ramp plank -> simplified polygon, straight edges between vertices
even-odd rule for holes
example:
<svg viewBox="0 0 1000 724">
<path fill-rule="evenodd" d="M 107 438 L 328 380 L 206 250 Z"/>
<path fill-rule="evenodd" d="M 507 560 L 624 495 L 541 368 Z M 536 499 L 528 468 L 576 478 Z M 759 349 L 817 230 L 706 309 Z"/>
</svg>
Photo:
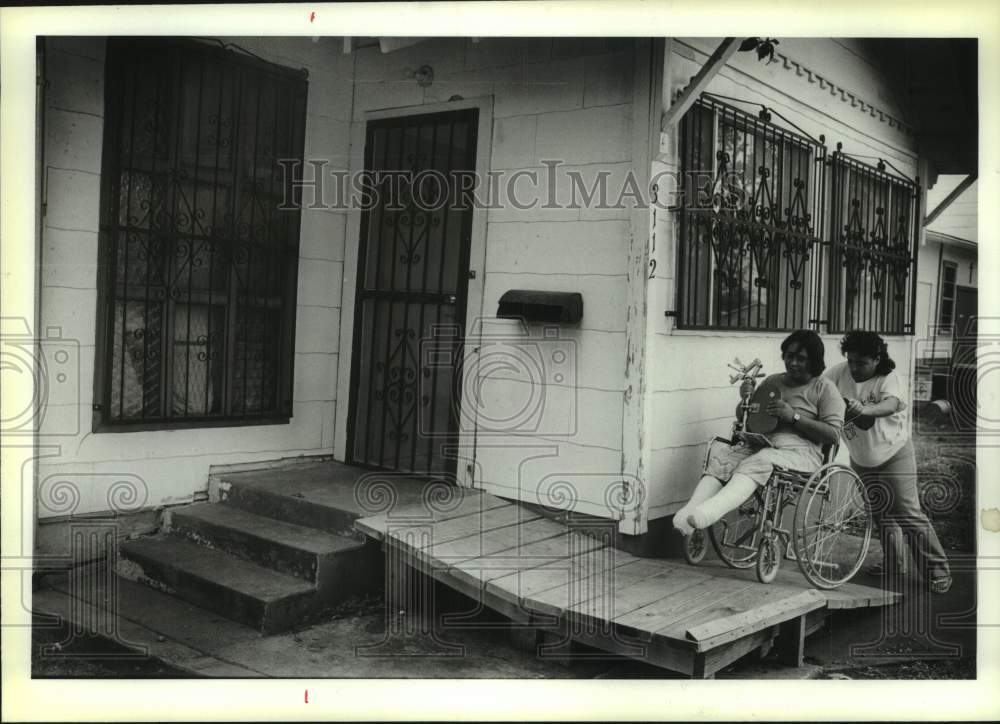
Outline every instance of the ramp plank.
<svg viewBox="0 0 1000 724">
<path fill-rule="evenodd" d="M 731 595 L 756 584 L 747 583 L 727 578 L 707 577 L 706 579 L 677 592 L 673 592 L 649 604 L 617 617 L 614 622 L 618 625 L 651 636 L 674 622 L 708 606 L 722 596 Z M 677 638 L 684 640 L 682 636 Z"/>
<path fill-rule="evenodd" d="M 825 590 L 815 589 L 827 600 L 829 608 L 835 609 L 891 605 L 901 599 L 898 593 L 856 583 L 848 582 L 835 589 Z M 784 561 L 775 581 L 771 586 L 778 584 L 797 589 L 810 589 L 810 585 L 792 561 Z M 757 582 L 753 569 L 737 570 L 728 568 L 720 561 L 712 560 L 701 563 L 699 568 L 717 575 L 733 577 L 752 582 Z"/>
<path fill-rule="evenodd" d="M 685 616 L 660 629 L 661 634 L 681 638 L 687 638 L 686 633 L 690 627 L 754 610 L 758 607 L 795 597 L 809 589 L 790 587 L 774 583 L 765 585 L 753 580 L 746 586 L 718 596 L 704 607 L 691 611 Z"/>
<path fill-rule="evenodd" d="M 491 581 L 487 588 L 507 599 L 519 603 L 537 599 L 540 595 L 552 589 L 565 588 L 575 581 L 578 585 L 587 585 L 595 575 L 608 575 L 609 569 L 634 563 L 639 560 L 624 552 L 609 546 L 585 552 L 566 559 L 559 559 L 545 565 L 522 571 Z M 551 609 L 551 605 L 542 605 L 545 610 Z"/>
<path fill-rule="evenodd" d="M 513 505 L 509 505 L 475 512 L 459 517 L 436 522 L 416 522 L 412 523 L 400 522 L 387 530 L 387 535 L 392 535 L 397 530 L 402 531 L 426 529 L 434 544 L 445 543 L 481 535 L 493 530 L 541 519 L 540 515 L 531 513 Z"/>
<path fill-rule="evenodd" d="M 776 600 L 766 603 L 759 603 L 740 613 L 707 621 L 687 628 L 686 637 L 697 642 L 700 651 L 707 650 L 783 622 L 801 617 L 806 613 L 824 606 L 825 600 L 813 590 L 806 590 L 790 597 L 778 595 L 774 596 Z"/>
<path fill-rule="evenodd" d="M 583 621 L 594 622 L 605 620 L 616 622 L 629 613 L 671 595 L 678 594 L 711 577 L 692 570 L 687 570 L 682 567 L 667 567 L 659 566 L 642 569 L 639 565 L 632 565 L 616 571 L 616 585 L 602 594 L 571 607 L 570 612 L 574 617 Z"/>
<path fill-rule="evenodd" d="M 575 554 L 599 549 L 605 547 L 603 543 L 592 537 L 565 530 L 562 534 L 549 538 L 527 542 L 523 542 L 514 548 L 490 555 L 464 560 L 456 564 L 452 570 L 452 574 L 470 584 L 478 584 L 483 585 L 495 579 L 505 577 L 520 571 L 525 571 L 567 560 Z"/>
<path fill-rule="evenodd" d="M 406 525 L 432 524 L 466 516 L 480 514 L 496 508 L 514 508 L 518 507 L 498 497 L 465 489 L 461 489 L 465 491 L 459 503 L 453 508 L 444 507 L 440 510 L 434 509 L 430 504 L 422 503 L 405 505 L 383 513 L 358 519 L 354 523 L 355 527 L 366 534 L 378 540 L 384 539 L 387 528 Z"/>
<path fill-rule="evenodd" d="M 567 577 L 560 585 L 536 592 L 529 596 L 522 595 L 522 604 L 526 609 L 536 611 L 543 614 L 561 616 L 574 606 L 599 596 L 610 587 L 618 574 L 638 565 L 640 561 L 636 559 L 622 561 L 619 565 L 609 564 L 608 568 L 581 575 L 571 569 L 566 569 Z"/>
<path fill-rule="evenodd" d="M 835 607 L 883 605 L 894 600 L 896 594 L 850 583 L 834 591 L 813 590 L 797 570 L 783 570 L 773 585 L 759 584 L 752 571 L 732 570 L 713 560 L 695 568 L 677 561 L 635 557 L 612 546 L 603 538 L 584 534 L 523 507 L 484 494 L 481 503 L 470 497 L 450 512 L 436 513 L 434 519 L 391 520 L 378 516 L 359 521 L 363 529 L 377 529 L 400 560 L 521 623 L 536 626 L 569 626 L 573 638 L 631 657 L 637 649 L 648 652 L 641 658 L 682 673 L 708 676 L 727 663 L 768 642 L 797 621 L 802 630 L 807 614 Z"/>
<path fill-rule="evenodd" d="M 684 615 L 676 618 L 668 624 L 657 630 L 657 634 L 671 638 L 688 640 L 687 631 L 689 626 L 744 612 L 774 600 L 799 594 L 802 588 L 791 592 L 782 589 L 770 590 L 773 584 L 765 585 L 752 581 L 741 588 L 735 588 L 731 591 L 721 592 L 703 605 L 692 609 Z"/>
<path fill-rule="evenodd" d="M 445 570 L 450 569 L 462 561 L 491 555 L 507 550 L 516 549 L 519 545 L 560 535 L 565 531 L 564 527 L 548 519 L 540 518 L 523 523 L 510 525 L 452 540 L 437 542 L 429 535 L 415 535 L 403 529 L 391 532 L 387 541 L 423 563 Z"/>
</svg>

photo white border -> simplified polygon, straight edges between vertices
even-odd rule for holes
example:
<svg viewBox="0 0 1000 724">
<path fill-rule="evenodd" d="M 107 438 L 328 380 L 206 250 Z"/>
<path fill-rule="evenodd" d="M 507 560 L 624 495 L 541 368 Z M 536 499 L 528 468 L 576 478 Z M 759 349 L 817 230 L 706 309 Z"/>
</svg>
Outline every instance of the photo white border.
<svg viewBox="0 0 1000 724">
<path fill-rule="evenodd" d="M 0 241 L 1 316 L 33 319 L 34 239 L 35 35 L 139 35 L 524 36 L 581 35 L 746 36 L 752 32 L 777 37 L 913 36 L 918 37 L 979 37 L 980 106 L 979 237 L 981 310 L 1000 309 L 1000 285 L 988 283 L 1000 269 L 998 238 L 998 90 L 1000 86 L 1000 10 L 990 0 L 946 2 L 852 0 L 823 7 L 806 2 L 677 0 L 660 2 L 439 3 L 326 5 L 132 6 L 0 9 Z M 2 713 L 3 720 L 424 719 L 774 719 L 971 719 L 1000 717 L 999 628 L 979 628 L 978 681 L 783 681 L 433 680 L 128 680 L 31 680 L 30 675 L 30 612 L 17 602 L 28 601 L 30 576 L 17 569 L 29 562 L 32 511 L 10 506 L 23 475 L 30 479 L 30 448 L 14 447 L 5 439 L 2 458 Z M 1000 491 L 991 474 L 1000 471 L 998 447 L 979 446 L 977 520 L 980 556 L 1000 561 L 1000 533 L 983 530 L 978 511 L 1000 507 Z M 997 567 L 979 574 L 979 610 L 998 611 Z M 997 404 L 1000 381 L 984 376 L 979 398 L 987 419 L 999 419 Z M 309 704 L 303 702 L 303 689 L 310 689 Z"/>
</svg>

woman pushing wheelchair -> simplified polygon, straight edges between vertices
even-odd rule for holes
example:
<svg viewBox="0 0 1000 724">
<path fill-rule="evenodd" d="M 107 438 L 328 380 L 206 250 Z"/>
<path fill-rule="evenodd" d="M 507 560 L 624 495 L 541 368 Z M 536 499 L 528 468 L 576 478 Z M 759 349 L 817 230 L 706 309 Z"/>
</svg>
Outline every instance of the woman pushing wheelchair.
<svg viewBox="0 0 1000 724">
<path fill-rule="evenodd" d="M 875 332 L 851 331 L 842 338 L 840 348 L 847 360 L 825 372 L 848 403 L 849 422 L 844 429 L 844 440 L 850 455 L 852 467 L 872 494 L 871 499 L 880 503 L 874 512 L 882 545 L 884 561 L 869 573 L 901 575 L 907 570 L 907 550 L 921 575 L 933 593 L 947 593 L 953 583 L 948 559 L 931 523 L 921 508 L 918 490 L 915 454 L 910 436 L 902 382 L 894 371 L 895 362 L 890 358 L 886 342 Z"/>
<path fill-rule="evenodd" d="M 776 466 L 809 473 L 819 469 L 823 462 L 823 446 L 837 444 L 844 421 L 845 403 L 835 384 L 824 375 L 824 346 L 819 336 L 811 330 L 799 330 L 788 336 L 780 345 L 785 371 L 765 377 L 747 410 L 744 403 L 755 385 L 751 379 L 745 379 L 741 389 L 743 401 L 737 409 L 737 417 L 741 422 L 745 411 L 750 417 L 767 421 L 761 430 L 748 425 L 751 432 L 767 432 L 766 439 L 751 435 L 733 445 L 713 445 L 706 460 L 705 469 L 689 501 L 674 515 L 673 524 L 683 535 L 690 535 L 696 530 L 706 529 L 737 508 L 767 482 Z"/>
</svg>

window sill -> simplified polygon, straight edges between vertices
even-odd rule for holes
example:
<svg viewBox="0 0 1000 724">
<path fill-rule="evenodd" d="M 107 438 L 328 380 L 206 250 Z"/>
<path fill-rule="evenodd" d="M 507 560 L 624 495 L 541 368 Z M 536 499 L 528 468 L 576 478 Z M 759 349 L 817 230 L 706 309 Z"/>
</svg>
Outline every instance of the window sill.
<svg viewBox="0 0 1000 724">
<path fill-rule="evenodd" d="M 756 338 L 766 337 L 779 339 L 783 339 L 796 330 L 795 329 L 781 330 L 770 329 L 764 330 L 713 328 L 676 327 L 663 334 L 670 336 L 713 337 L 733 337 Z"/>
<path fill-rule="evenodd" d="M 105 433 L 128 433 L 158 431 L 185 430 L 194 430 L 210 428 L 230 428 L 254 426 L 279 425 L 286 425 L 291 423 L 291 416 L 259 418 L 244 420 L 225 419 L 195 420 L 161 421 L 118 423 L 109 423 L 95 420 L 91 431 L 96 434 Z"/>
</svg>

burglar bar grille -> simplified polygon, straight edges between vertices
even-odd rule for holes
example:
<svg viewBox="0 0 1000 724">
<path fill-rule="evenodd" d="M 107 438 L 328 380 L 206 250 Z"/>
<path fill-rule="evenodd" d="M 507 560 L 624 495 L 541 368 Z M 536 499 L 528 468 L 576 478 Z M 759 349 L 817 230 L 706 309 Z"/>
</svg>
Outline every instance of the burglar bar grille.
<svg viewBox="0 0 1000 724">
<path fill-rule="evenodd" d="M 103 422 L 114 424 L 233 421 L 291 416 L 291 378 L 299 222 L 297 207 L 281 210 L 282 200 L 293 198 L 279 160 L 302 158 L 306 85 L 303 75 L 201 43 L 147 38 L 109 40 L 107 64 L 108 79 L 101 222 L 103 383 L 99 396 Z"/>
<path fill-rule="evenodd" d="M 829 308 L 830 332 L 839 332 L 858 329 L 887 334 L 913 333 L 916 271 L 916 245 L 919 229 L 919 184 L 887 173 L 881 163 L 876 167 L 866 165 L 837 152 L 830 157 L 831 187 L 831 248 Z"/>
<path fill-rule="evenodd" d="M 444 453 L 457 444 L 458 415 L 462 386 L 462 360 L 472 217 L 471 194 L 463 181 L 476 171 L 477 109 L 383 119 L 369 122 L 366 137 L 366 168 L 378 189 L 378 203 L 362 214 L 348 434 L 349 462 L 373 468 L 418 473 L 454 472 L 455 460 Z"/>
<path fill-rule="evenodd" d="M 766 109 L 755 116 L 704 95 L 682 119 L 680 144 L 682 165 L 679 256 L 678 317 L 680 328 L 762 329 L 785 330 L 807 327 L 814 316 L 820 293 L 817 257 L 820 241 L 815 230 L 822 228 L 822 188 L 825 147 L 804 136 L 797 135 L 773 125 Z"/>
</svg>

